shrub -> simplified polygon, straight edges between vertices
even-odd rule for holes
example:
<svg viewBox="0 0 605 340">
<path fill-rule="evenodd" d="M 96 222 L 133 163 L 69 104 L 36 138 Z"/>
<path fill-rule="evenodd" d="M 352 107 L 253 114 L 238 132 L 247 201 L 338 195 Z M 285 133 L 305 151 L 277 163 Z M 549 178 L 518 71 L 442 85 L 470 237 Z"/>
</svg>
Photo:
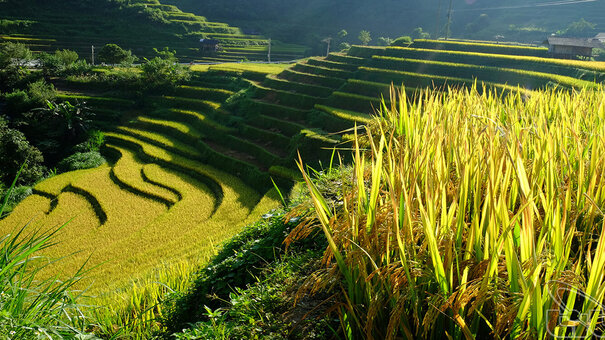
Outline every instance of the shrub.
<svg viewBox="0 0 605 340">
<path fill-rule="evenodd" d="M 46 103 L 46 101 L 51 101 L 55 99 L 57 95 L 57 92 L 53 84 L 47 84 L 44 80 L 40 80 L 35 82 L 28 85 L 28 92 L 30 100 L 32 104 L 37 106 Z"/>
<path fill-rule="evenodd" d="M 390 46 L 398 46 L 405 47 L 409 46 L 412 42 L 412 40 L 410 36 L 402 36 L 398 38 L 397 38 L 391 42 Z"/>
<path fill-rule="evenodd" d="M 14 90 L 14 91 L 3 95 L 5 103 L 5 107 L 6 111 L 9 115 L 15 115 L 19 113 L 25 112 L 33 108 L 31 101 L 27 92 L 22 90 Z"/>
<path fill-rule="evenodd" d="M 175 59 L 171 58 L 167 58 L 155 57 L 141 65 L 143 83 L 149 88 L 153 88 L 165 86 L 174 87 L 183 80 L 187 80 L 190 76 L 190 72 L 188 68 L 177 63 Z"/>
<path fill-rule="evenodd" d="M 131 51 L 122 49 L 121 47 L 115 44 L 106 44 L 100 51 L 98 55 L 100 61 L 109 64 L 131 64 L 135 61 L 136 57 L 132 55 Z"/>
<path fill-rule="evenodd" d="M 79 58 L 78 53 L 72 50 L 64 49 L 62 50 L 56 50 L 54 54 L 62 66 L 67 67 L 72 64 L 76 62 Z"/>
<path fill-rule="evenodd" d="M 22 67 L 28 62 L 32 59 L 32 53 L 26 45 L 18 43 L 7 42 L 0 44 L 0 68 L 7 68 L 11 66 Z"/>
<path fill-rule="evenodd" d="M 7 184 L 22 167 L 21 174 L 17 183 L 20 184 L 29 184 L 33 183 L 42 177 L 44 173 L 43 158 L 42 153 L 35 147 L 30 144 L 22 132 L 8 127 L 6 122 L 0 120 L 0 158 L 2 161 L 2 165 L 0 168 L 0 182 Z"/>
<path fill-rule="evenodd" d="M 105 163 L 106 161 L 98 151 L 91 151 L 87 152 L 78 152 L 66 158 L 58 163 L 57 167 L 60 172 L 65 172 L 83 169 L 95 168 Z"/>
</svg>

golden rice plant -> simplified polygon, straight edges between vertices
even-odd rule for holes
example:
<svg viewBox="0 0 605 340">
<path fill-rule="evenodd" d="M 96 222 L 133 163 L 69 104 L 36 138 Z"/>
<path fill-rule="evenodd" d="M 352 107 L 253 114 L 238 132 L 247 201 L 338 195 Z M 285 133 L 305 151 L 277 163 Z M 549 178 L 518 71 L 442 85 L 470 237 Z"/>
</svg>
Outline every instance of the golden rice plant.
<svg viewBox="0 0 605 340">
<path fill-rule="evenodd" d="M 566 92 L 551 90 L 531 93 L 519 92 L 501 95 L 489 90 L 472 89 L 425 90 L 412 100 L 407 99 L 404 90 L 392 91 L 390 107 L 384 104 L 363 135 L 355 135 L 353 171 L 342 171 L 342 191 L 336 195 L 323 193 L 299 164 L 310 192 L 315 213 L 290 234 L 290 241 L 320 226 L 330 243 L 324 255 L 324 267 L 309 277 L 299 294 L 330 288 L 334 307 L 340 318 L 346 338 L 386 339 L 401 338 L 548 338 L 566 336 L 588 337 L 603 330 L 603 303 L 605 292 L 605 237 L 603 233 L 605 202 L 605 97 L 603 89 Z"/>
</svg>

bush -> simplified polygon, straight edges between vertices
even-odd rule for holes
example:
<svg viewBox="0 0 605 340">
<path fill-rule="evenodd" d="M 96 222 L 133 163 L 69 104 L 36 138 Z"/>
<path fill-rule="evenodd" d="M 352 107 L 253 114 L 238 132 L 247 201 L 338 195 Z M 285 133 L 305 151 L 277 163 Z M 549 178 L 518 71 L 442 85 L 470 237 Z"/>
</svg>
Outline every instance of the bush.
<svg viewBox="0 0 605 340">
<path fill-rule="evenodd" d="M 57 91 L 55 90 L 54 85 L 46 83 L 43 79 L 28 85 L 28 90 L 29 98 L 32 104 L 37 106 L 46 103 L 46 101 L 51 101 L 55 99 L 57 95 Z"/>
<path fill-rule="evenodd" d="M 98 130 L 90 130 L 88 138 L 85 142 L 79 144 L 74 147 L 75 152 L 84 153 L 93 151 L 98 152 L 105 141 L 105 137 L 104 133 Z"/>
<path fill-rule="evenodd" d="M 54 55 L 58 60 L 62 66 L 67 67 L 72 64 L 76 62 L 79 58 L 78 53 L 72 50 L 62 49 L 64 50 L 56 50 Z"/>
<path fill-rule="evenodd" d="M 42 153 L 28 142 L 23 133 L 17 130 L 9 128 L 6 122 L 0 119 L 0 158 L 2 161 L 2 165 L 0 168 L 0 182 L 7 184 L 11 182 L 15 174 L 23 167 L 17 184 L 32 184 L 43 176 L 45 169 L 43 165 L 43 158 Z"/>
<path fill-rule="evenodd" d="M 100 51 L 98 55 L 100 61 L 109 64 L 132 64 L 136 59 L 136 57 L 132 55 L 131 51 L 122 49 L 121 47 L 115 44 L 106 44 Z"/>
<path fill-rule="evenodd" d="M 27 92 L 22 90 L 14 90 L 14 91 L 3 95 L 5 103 L 5 107 L 6 113 L 13 116 L 20 113 L 25 112 L 33 108 L 31 101 Z"/>
<path fill-rule="evenodd" d="M 410 36 L 402 36 L 398 38 L 397 38 L 391 42 L 390 46 L 398 46 L 405 47 L 409 46 L 412 42 L 412 40 Z"/>
<path fill-rule="evenodd" d="M 190 72 L 188 68 L 177 63 L 175 59 L 171 58 L 166 58 L 156 57 L 141 64 L 143 82 L 147 87 L 151 88 L 164 87 L 162 86 L 174 87 L 182 81 L 189 79 L 190 75 Z"/>
<path fill-rule="evenodd" d="M 106 161 L 98 151 L 91 151 L 89 152 L 78 152 L 66 158 L 58 163 L 57 167 L 60 172 L 65 172 L 83 169 L 88 169 L 97 167 L 105 163 Z"/>
</svg>

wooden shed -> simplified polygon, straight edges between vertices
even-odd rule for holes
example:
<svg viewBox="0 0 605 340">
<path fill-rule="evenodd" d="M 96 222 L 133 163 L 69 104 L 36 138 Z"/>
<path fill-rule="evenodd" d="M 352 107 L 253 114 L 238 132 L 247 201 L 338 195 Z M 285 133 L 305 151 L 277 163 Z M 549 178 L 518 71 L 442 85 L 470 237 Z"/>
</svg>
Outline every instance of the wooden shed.
<svg viewBox="0 0 605 340">
<path fill-rule="evenodd" d="M 548 37 L 549 48 L 549 52 L 556 58 L 575 59 L 579 57 L 582 58 L 589 58 L 593 56 L 593 48 L 603 48 L 602 44 L 599 40 L 595 39 L 570 38 L 556 37 Z"/>
</svg>

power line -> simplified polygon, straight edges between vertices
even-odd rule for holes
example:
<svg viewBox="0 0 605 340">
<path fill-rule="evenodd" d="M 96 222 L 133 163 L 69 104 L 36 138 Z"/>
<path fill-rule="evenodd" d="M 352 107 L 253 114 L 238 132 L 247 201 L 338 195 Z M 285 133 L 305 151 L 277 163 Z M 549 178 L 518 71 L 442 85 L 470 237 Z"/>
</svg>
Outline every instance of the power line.
<svg viewBox="0 0 605 340">
<path fill-rule="evenodd" d="M 491 7 L 483 8 L 472 8 L 460 9 L 452 10 L 455 12 L 482 11 L 493 10 L 523 9 L 528 8 L 553 7 L 554 6 L 571 5 L 596 2 L 601 0 L 564 0 L 562 1 L 555 1 L 542 3 L 522 5 L 510 6 Z"/>
</svg>

